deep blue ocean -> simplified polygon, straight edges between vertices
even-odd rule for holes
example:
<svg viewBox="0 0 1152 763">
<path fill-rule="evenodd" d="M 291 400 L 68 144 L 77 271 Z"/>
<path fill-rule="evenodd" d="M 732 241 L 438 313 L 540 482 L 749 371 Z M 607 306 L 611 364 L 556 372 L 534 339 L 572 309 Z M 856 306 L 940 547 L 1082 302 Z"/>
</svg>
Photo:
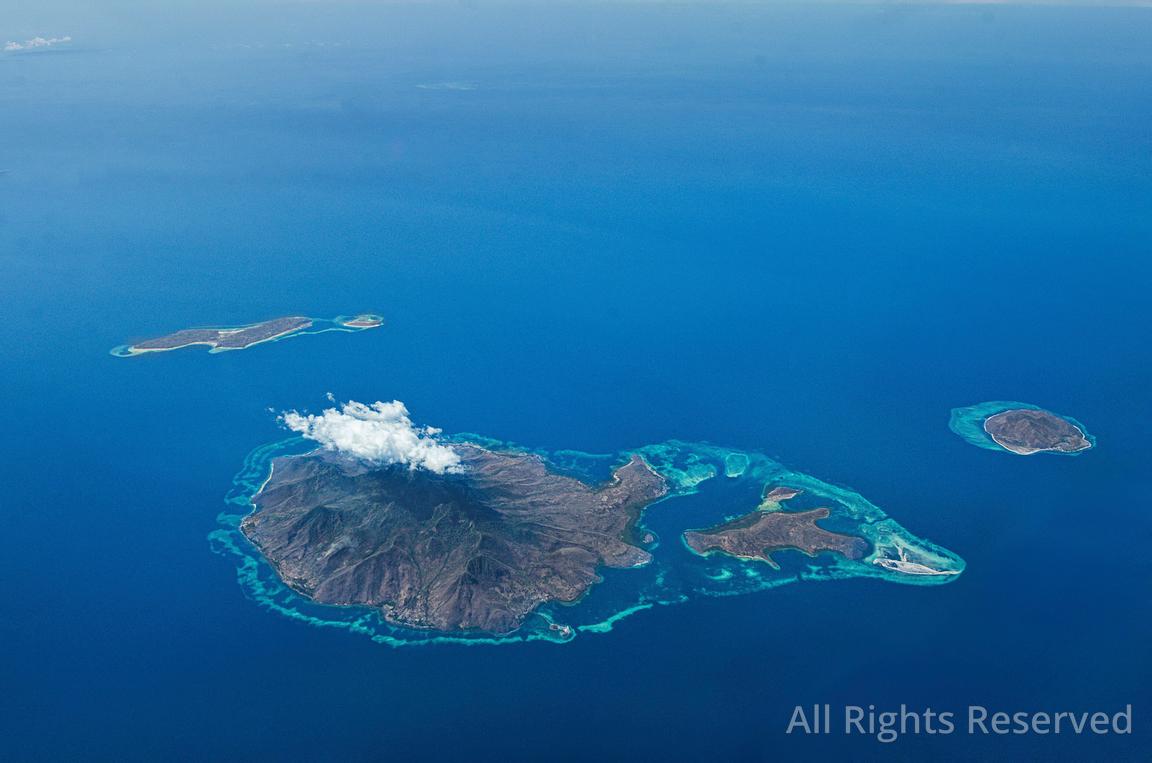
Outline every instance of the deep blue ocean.
<svg viewBox="0 0 1152 763">
<path fill-rule="evenodd" d="M 304 5 L 94 11 L 0 17 L 0 35 L 72 34 L 72 44 L 0 55 L 0 489 L 0 758 L 8 760 L 816 760 L 1148 760 L 1152 716 L 1152 513 L 1147 488 L 1152 412 L 1152 11 L 1140 8 L 610 5 L 531 7 L 464 3 L 426 8 Z M 963 556 L 968 569 L 952 584 L 923 588 L 868 580 L 796 584 L 760 594 L 656 608 L 568 644 L 388 648 L 346 632 L 308 627 L 258 608 L 206 540 L 247 452 L 284 436 L 276 412 L 325 407 L 327 392 L 342 400 L 404 400 L 417 422 L 547 448 L 610 452 L 676 437 L 763 451 L 791 467 L 858 490 L 913 532 Z M 863 736 L 784 734 L 795 705 L 914 707 L 1135 712 L 1132 736 L 908 736 L 888 745 Z M 948 431 L 950 408 L 999 399 L 1027 401 L 1084 421 L 1100 445 L 1079 458 L 1018 457 L 972 447 Z M 221 355 L 191 350 L 127 359 L 110 357 L 110 347 L 188 326 L 240 324 L 282 315 L 330 316 L 370 310 L 386 316 L 382 330 L 297 338 Z"/>
</svg>

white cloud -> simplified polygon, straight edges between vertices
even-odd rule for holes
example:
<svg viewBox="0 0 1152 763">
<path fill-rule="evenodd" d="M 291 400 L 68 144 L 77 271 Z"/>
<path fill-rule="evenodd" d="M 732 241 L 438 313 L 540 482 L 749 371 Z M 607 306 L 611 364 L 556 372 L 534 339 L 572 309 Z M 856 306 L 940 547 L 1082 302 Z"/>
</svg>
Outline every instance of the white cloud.
<svg viewBox="0 0 1152 763">
<path fill-rule="evenodd" d="M 3 50 L 7 52 L 19 51 L 51 46 L 64 43 L 68 43 L 72 41 L 72 37 L 68 36 L 47 38 L 38 36 L 24 41 L 24 42 L 9 41 L 5 43 Z"/>
<path fill-rule="evenodd" d="M 294 411 L 284 412 L 279 419 L 290 429 L 321 444 L 325 449 L 340 452 L 376 464 L 403 464 L 414 470 L 423 469 L 439 474 L 458 472 L 463 469 L 459 456 L 452 448 L 437 441 L 435 437 L 441 430 L 429 427 L 414 427 L 405 404 L 397 400 L 387 403 L 378 401 L 370 405 L 349 401 L 339 408 L 327 408 L 319 415 L 304 415 Z"/>
</svg>

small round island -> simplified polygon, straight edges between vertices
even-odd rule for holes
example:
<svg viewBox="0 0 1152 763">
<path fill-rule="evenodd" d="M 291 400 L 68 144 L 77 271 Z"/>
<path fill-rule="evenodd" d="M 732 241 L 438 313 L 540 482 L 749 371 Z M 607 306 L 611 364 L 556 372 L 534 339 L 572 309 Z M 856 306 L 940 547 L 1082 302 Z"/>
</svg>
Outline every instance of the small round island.
<svg viewBox="0 0 1152 763">
<path fill-rule="evenodd" d="M 384 318 L 379 315 L 366 313 L 353 316 L 339 316 L 334 320 L 339 324 L 347 328 L 359 329 L 363 329 L 380 327 L 384 322 Z"/>
<path fill-rule="evenodd" d="M 1081 423 L 1070 417 L 1056 414 L 1031 404 L 1008 401 L 994 401 L 967 407 L 953 409 L 949 426 L 953 432 L 972 444 L 984 448 L 1021 455 L 1033 455 L 1039 453 L 1051 453 L 1061 455 L 1076 455 L 1094 447 L 1096 442 Z"/>
</svg>

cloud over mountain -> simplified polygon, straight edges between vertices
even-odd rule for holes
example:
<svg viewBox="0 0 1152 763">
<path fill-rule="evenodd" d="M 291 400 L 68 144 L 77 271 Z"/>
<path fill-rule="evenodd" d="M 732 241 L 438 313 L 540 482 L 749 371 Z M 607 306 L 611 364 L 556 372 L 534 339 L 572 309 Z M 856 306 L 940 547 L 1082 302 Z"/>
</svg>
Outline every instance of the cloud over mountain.
<svg viewBox="0 0 1152 763">
<path fill-rule="evenodd" d="M 434 437 L 441 431 L 435 428 L 414 426 L 405 405 L 401 401 L 378 402 L 368 405 L 350 400 L 337 408 L 328 408 L 318 415 L 305 415 L 293 410 L 283 413 L 280 419 L 287 428 L 321 444 L 325 449 L 336 451 L 376 464 L 403 464 L 412 469 L 424 469 L 437 474 L 457 472 L 462 468 L 458 454 L 450 447 L 439 442 Z"/>
</svg>

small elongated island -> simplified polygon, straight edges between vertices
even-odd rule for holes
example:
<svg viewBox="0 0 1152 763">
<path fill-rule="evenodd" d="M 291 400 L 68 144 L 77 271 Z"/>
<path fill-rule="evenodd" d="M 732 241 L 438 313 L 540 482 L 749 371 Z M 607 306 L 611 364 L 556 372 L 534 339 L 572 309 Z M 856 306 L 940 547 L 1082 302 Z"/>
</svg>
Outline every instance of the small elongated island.
<svg viewBox="0 0 1152 763">
<path fill-rule="evenodd" d="M 812 557 L 823 551 L 836 552 L 851 560 L 861 559 L 869 552 L 869 544 L 864 538 L 829 531 L 817 525 L 817 521 L 829 518 L 831 511 L 823 507 L 805 511 L 783 511 L 780 504 L 799 495 L 803 490 L 780 486 L 767 491 L 759 509 L 708 529 L 686 531 L 683 535 L 684 543 L 697 554 L 723 553 L 737 558 L 761 560 L 778 569 L 779 565 L 772 557 L 773 553 L 790 549 L 800 551 Z"/>
<path fill-rule="evenodd" d="M 1059 415 L 1030 404 L 1001 401 L 954 409 L 949 427 L 964 439 L 980 447 L 1026 456 L 1041 453 L 1075 455 L 1094 447 L 1095 440 L 1080 423 L 1070 417 Z"/>
<path fill-rule="evenodd" d="M 372 313 L 352 316 L 339 316 L 333 319 L 316 319 L 304 316 L 287 316 L 237 327 L 199 328 L 184 329 L 162 336 L 114 348 L 110 354 L 119 357 L 131 357 L 144 354 L 169 351 L 194 346 L 208 346 L 211 353 L 246 349 L 255 345 L 298 335 L 321 333 L 328 331 L 357 331 L 382 326 L 383 318 Z"/>
</svg>

